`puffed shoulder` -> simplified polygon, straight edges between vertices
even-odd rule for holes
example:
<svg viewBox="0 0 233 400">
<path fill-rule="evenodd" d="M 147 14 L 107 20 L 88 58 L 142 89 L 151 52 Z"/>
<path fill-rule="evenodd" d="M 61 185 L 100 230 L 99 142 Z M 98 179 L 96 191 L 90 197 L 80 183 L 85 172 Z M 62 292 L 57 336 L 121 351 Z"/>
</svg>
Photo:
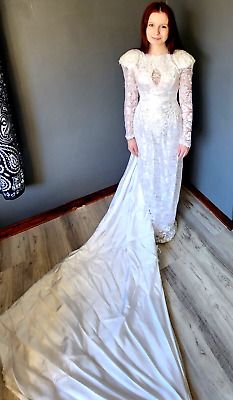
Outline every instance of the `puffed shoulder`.
<svg viewBox="0 0 233 400">
<path fill-rule="evenodd" d="M 137 65 L 140 55 L 140 51 L 137 49 L 131 49 L 122 55 L 119 60 L 119 63 L 122 67 L 133 68 Z"/>
<path fill-rule="evenodd" d="M 176 50 L 173 54 L 174 60 L 176 64 L 179 69 L 190 68 L 194 66 L 195 61 L 194 57 L 187 52 L 183 50 Z"/>
</svg>

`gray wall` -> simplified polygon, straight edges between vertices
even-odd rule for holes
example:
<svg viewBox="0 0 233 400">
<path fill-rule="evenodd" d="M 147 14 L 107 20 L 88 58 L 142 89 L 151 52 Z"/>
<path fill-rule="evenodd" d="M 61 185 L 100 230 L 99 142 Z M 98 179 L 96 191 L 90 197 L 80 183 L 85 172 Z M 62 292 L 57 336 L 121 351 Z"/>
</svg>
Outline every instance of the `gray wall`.
<svg viewBox="0 0 233 400">
<path fill-rule="evenodd" d="M 119 56 L 128 49 L 139 45 L 139 23 L 141 15 L 147 1 L 135 0 L 1 0 L 2 40 L 5 41 L 14 96 L 18 106 L 16 111 L 20 130 L 20 136 L 23 146 L 27 184 L 26 192 L 19 199 L 9 202 L 0 197 L 0 228 L 50 209 L 118 182 L 126 166 L 128 154 L 124 137 L 123 114 L 123 101 L 124 93 L 122 72 L 118 62 Z"/>
<path fill-rule="evenodd" d="M 191 155 L 187 159 L 185 169 L 186 178 L 230 218 L 233 219 L 233 99 L 233 51 L 232 30 L 233 0 L 169 0 L 168 4 L 172 6 L 176 13 L 178 22 L 185 45 L 197 60 L 194 71 L 194 77 L 193 81 L 194 91 L 193 95 L 194 105 L 193 143 Z"/>
</svg>

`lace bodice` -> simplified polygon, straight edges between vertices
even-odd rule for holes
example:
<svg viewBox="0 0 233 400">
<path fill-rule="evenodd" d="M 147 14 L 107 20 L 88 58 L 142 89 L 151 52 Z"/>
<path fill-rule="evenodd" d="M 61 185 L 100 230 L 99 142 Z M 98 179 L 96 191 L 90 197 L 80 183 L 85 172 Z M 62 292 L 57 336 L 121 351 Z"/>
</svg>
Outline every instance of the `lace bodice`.
<svg viewBox="0 0 233 400">
<path fill-rule="evenodd" d="M 136 49 L 132 49 L 122 55 L 119 61 L 123 69 L 125 84 L 125 92 L 124 113 L 126 134 L 126 138 L 129 139 L 134 137 L 133 121 L 136 108 L 140 99 L 147 107 L 151 107 L 163 117 L 164 113 L 162 112 L 166 107 L 171 110 L 171 104 L 177 103 L 177 93 L 179 93 L 179 110 L 182 116 L 182 130 L 179 143 L 191 147 L 191 139 L 192 117 L 193 113 L 192 106 L 192 76 L 194 59 L 190 54 L 183 50 L 176 50 L 173 54 L 155 55 L 146 54 Z"/>
</svg>

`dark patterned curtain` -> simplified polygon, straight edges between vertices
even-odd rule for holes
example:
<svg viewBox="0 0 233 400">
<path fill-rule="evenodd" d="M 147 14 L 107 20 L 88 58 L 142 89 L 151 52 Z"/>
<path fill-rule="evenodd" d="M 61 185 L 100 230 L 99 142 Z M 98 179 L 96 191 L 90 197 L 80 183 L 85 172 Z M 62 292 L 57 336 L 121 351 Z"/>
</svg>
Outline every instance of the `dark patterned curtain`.
<svg viewBox="0 0 233 400">
<path fill-rule="evenodd" d="M 22 166 L 22 162 L 13 122 L 8 98 L 7 87 L 2 64 L 0 62 L 0 193 L 8 200 L 12 200 L 18 197 L 23 193 L 25 188 L 24 181 L 24 176 Z"/>
</svg>

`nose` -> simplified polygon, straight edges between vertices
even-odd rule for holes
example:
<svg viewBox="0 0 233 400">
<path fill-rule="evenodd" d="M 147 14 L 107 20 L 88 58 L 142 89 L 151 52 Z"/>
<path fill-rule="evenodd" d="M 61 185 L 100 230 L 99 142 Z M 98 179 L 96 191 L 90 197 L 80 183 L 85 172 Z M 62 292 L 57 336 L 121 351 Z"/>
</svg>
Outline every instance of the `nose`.
<svg viewBox="0 0 233 400">
<path fill-rule="evenodd" d="M 155 26 L 154 32 L 157 36 L 158 35 L 160 34 L 160 30 L 158 26 L 156 28 Z"/>
</svg>

